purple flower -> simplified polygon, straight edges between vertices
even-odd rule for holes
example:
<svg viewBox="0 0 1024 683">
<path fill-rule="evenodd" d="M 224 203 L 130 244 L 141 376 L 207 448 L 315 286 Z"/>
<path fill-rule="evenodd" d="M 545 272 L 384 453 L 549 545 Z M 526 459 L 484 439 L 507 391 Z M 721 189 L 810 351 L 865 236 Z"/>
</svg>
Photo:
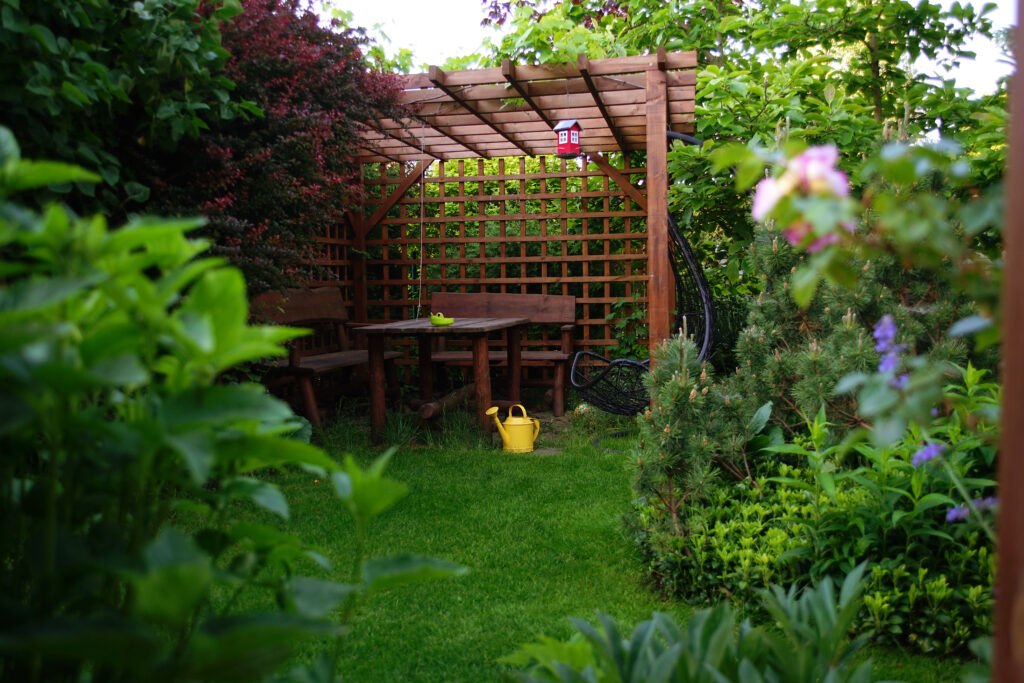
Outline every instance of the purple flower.
<svg viewBox="0 0 1024 683">
<path fill-rule="evenodd" d="M 968 506 L 965 505 L 949 508 L 946 515 L 946 523 L 952 523 L 966 520 L 969 515 L 969 510 Z"/>
<path fill-rule="evenodd" d="M 988 509 L 995 507 L 998 503 L 998 499 L 994 496 L 990 496 L 983 499 L 976 499 L 973 501 L 975 505 L 979 510 Z"/>
<path fill-rule="evenodd" d="M 894 320 L 891 315 L 886 314 L 875 324 L 873 335 L 876 340 L 876 352 L 883 353 L 894 350 L 897 330 Z"/>
<path fill-rule="evenodd" d="M 905 373 L 893 378 L 890 382 L 890 386 L 896 389 L 900 390 L 905 389 L 909 381 L 909 373 Z"/>
<path fill-rule="evenodd" d="M 917 467 L 935 458 L 945 451 L 946 447 L 945 444 L 936 442 L 936 443 L 927 444 L 913 455 L 911 462 L 913 466 Z"/>
<path fill-rule="evenodd" d="M 970 507 L 966 505 L 950 508 L 947 510 L 946 519 L 947 523 L 952 523 L 965 520 L 969 517 L 970 511 Z M 996 506 L 999 500 L 996 497 L 990 496 L 983 499 L 976 499 L 972 501 L 974 506 L 978 510 L 983 510 L 992 508 Z"/>
<path fill-rule="evenodd" d="M 900 363 L 899 348 L 896 348 L 887 352 L 881 357 L 878 368 L 878 372 L 885 373 L 893 372 L 899 367 Z"/>
</svg>

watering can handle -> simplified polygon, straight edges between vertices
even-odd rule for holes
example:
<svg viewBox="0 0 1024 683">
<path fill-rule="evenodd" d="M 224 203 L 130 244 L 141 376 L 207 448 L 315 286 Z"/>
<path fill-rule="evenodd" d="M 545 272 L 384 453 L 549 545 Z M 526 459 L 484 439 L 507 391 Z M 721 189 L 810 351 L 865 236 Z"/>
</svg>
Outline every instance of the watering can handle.
<svg viewBox="0 0 1024 683">
<path fill-rule="evenodd" d="M 509 414 L 511 417 L 511 413 L 512 409 L 517 407 L 521 410 L 523 418 L 527 418 L 527 414 L 525 408 L 522 404 L 515 404 L 509 408 Z"/>
<path fill-rule="evenodd" d="M 534 431 L 532 440 L 535 441 L 539 433 L 540 423 L 538 418 L 530 418 L 534 424 Z"/>
</svg>

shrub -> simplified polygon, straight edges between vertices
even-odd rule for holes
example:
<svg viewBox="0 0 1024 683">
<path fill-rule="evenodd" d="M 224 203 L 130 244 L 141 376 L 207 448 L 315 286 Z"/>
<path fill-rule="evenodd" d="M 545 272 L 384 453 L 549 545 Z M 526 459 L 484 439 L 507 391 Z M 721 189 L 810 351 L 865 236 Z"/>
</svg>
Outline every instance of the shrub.
<svg viewBox="0 0 1024 683">
<path fill-rule="evenodd" d="M 793 586 L 788 591 L 776 586 L 761 592 L 762 604 L 779 631 L 753 627 L 747 619 L 736 628 L 734 614 L 727 604 L 696 612 L 681 628 L 667 614 L 655 613 L 651 620 L 640 623 L 629 637 L 621 636 L 618 625 L 608 615 L 599 614 L 600 627 L 578 619 L 571 620 L 580 634 L 567 642 L 544 638 L 501 660 L 526 670 L 518 678 L 525 681 L 685 681 L 693 683 L 727 681 L 871 681 L 871 660 L 855 665 L 853 658 L 866 642 L 866 636 L 850 641 L 847 632 L 861 606 L 863 565 L 848 573 L 837 597 L 830 577 L 800 592 Z"/>
<path fill-rule="evenodd" d="M 213 239 L 212 253 L 226 256 L 243 270 L 252 293 L 309 280 L 317 255 L 312 240 L 345 221 L 345 211 L 358 206 L 361 195 L 360 168 L 356 160 L 359 126 L 397 114 L 396 104 L 399 88 L 396 77 L 369 69 L 362 51 L 367 39 L 359 30 L 343 28 L 337 21 L 326 27 L 312 11 L 302 9 L 299 0 L 243 0 L 241 14 L 222 28 L 224 46 L 231 54 L 223 73 L 236 83 L 236 95 L 259 105 L 263 117 L 220 121 L 198 140 L 187 142 L 176 154 L 156 156 L 150 152 L 135 161 L 155 189 L 155 206 L 163 213 L 207 216 L 208 222 L 203 234 Z"/>
<path fill-rule="evenodd" d="M 650 573 L 662 591 L 702 604 L 727 599 L 742 606 L 769 582 L 793 583 L 851 569 L 857 563 L 870 562 L 865 612 L 854 625 L 927 651 L 955 651 L 990 630 L 994 558 L 992 546 L 975 523 L 948 521 L 962 518 L 957 481 L 965 483 L 968 499 L 986 500 L 994 490 L 994 449 L 989 439 L 996 426 L 978 418 L 998 404 L 998 386 L 983 382 L 983 372 L 968 368 L 962 372 L 962 384 L 947 386 L 943 410 L 930 430 L 930 437 L 948 445 L 940 459 L 921 463 L 922 433 L 914 430 L 894 447 L 831 445 L 823 410 L 792 443 L 764 446 L 775 457 L 760 460 L 754 469 L 759 488 L 750 481 L 704 489 L 702 500 L 691 496 L 677 515 L 686 517 L 685 527 L 669 522 L 666 502 L 639 477 L 635 508 L 630 518 Z"/>
<path fill-rule="evenodd" d="M 340 465 L 311 444 L 288 436 L 302 428 L 290 410 L 257 385 L 218 382 L 219 375 L 239 362 L 284 353 L 281 343 L 302 330 L 249 325 L 244 281 L 239 271 L 203 254 L 207 243 L 187 237 L 200 221 L 140 219 L 110 231 L 102 215 L 84 219 L 53 203 L 36 213 L 7 200 L 10 193 L 60 182 L 95 182 L 98 177 L 65 164 L 24 161 L 10 131 L 0 127 L 0 244 L 6 273 L 0 291 L 0 432 L 5 448 L 0 477 L 0 668 L 10 680 L 258 680 L 270 675 L 306 639 L 328 637 L 339 645 L 356 600 L 392 585 L 460 572 L 455 565 L 420 557 L 363 558 L 366 523 L 401 499 L 406 487 L 383 476 L 386 456 L 363 472 L 350 460 Z M 287 521 L 289 504 L 266 472 L 281 467 L 303 467 L 333 481 L 340 505 L 356 518 L 356 557 L 363 560 L 343 584 L 305 575 L 331 564 L 315 549 L 286 531 L 241 519 L 239 506 L 256 505 Z M 281 609 L 268 615 L 238 611 L 235 598 L 247 591 L 265 591 Z M 318 677 L 331 675 L 334 659 L 326 654 L 315 665 Z M 341 621 L 324 618 L 342 604 Z"/>
<path fill-rule="evenodd" d="M 231 94 L 233 83 L 222 72 L 229 55 L 221 45 L 221 23 L 241 10 L 237 0 L 149 0 L 129 3 L 112 0 L 49 0 L 45 2 L 5 2 L 0 27 L 0 89 L 4 112 L 4 124 L 12 129 L 28 155 L 80 164 L 99 170 L 103 184 L 82 183 L 78 188 L 83 194 L 67 197 L 78 205 L 97 206 L 82 198 L 97 193 L 109 212 L 122 205 L 136 208 L 150 196 L 148 191 L 124 164 L 131 150 L 142 149 L 145 155 L 161 149 L 173 149 L 181 139 L 197 136 L 220 120 L 250 114 L 254 107 Z M 56 186 L 60 192 L 69 192 L 71 183 Z"/>
</svg>

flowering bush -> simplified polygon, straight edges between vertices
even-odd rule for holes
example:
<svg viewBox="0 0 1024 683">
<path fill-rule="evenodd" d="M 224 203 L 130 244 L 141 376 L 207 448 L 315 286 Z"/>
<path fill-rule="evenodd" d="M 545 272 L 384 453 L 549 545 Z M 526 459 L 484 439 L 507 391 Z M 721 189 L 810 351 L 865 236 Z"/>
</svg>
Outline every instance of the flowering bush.
<svg viewBox="0 0 1024 683">
<path fill-rule="evenodd" d="M 836 168 L 839 156 L 838 149 L 832 144 L 807 149 L 790 159 L 779 177 L 768 177 L 758 183 L 753 201 L 752 214 L 755 220 L 763 221 L 771 214 L 779 215 L 778 224 L 783 226 L 782 231 L 788 242 L 794 247 L 801 246 L 813 253 L 828 245 L 839 243 L 839 236 L 832 228 L 837 221 L 849 232 L 853 231 L 853 203 L 848 200 L 850 191 L 848 178 L 844 172 Z M 834 204 L 832 208 L 841 218 L 834 217 L 821 210 L 811 211 L 808 198 L 828 198 Z"/>
</svg>

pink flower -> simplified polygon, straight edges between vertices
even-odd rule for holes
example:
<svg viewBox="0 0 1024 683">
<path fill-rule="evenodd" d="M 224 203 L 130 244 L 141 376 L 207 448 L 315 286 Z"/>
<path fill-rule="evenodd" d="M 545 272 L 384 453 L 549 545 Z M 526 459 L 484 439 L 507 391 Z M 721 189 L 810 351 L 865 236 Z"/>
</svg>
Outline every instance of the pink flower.
<svg viewBox="0 0 1024 683">
<path fill-rule="evenodd" d="M 752 214 L 754 219 L 761 222 L 771 211 L 782 197 L 784 193 L 781 185 L 777 179 L 773 177 L 763 179 L 757 184 L 752 206 Z"/>
<path fill-rule="evenodd" d="M 805 222 L 795 222 L 783 230 L 783 233 L 788 242 L 794 247 L 802 243 L 807 236 L 811 234 L 812 230 L 812 224 Z M 806 248 L 808 252 L 815 253 L 827 246 L 839 242 L 839 238 L 836 234 L 830 233 L 813 240 Z"/>
<path fill-rule="evenodd" d="M 835 233 L 830 233 L 816 239 L 807 246 L 807 252 L 815 253 L 829 245 L 839 243 L 839 238 Z"/>
<path fill-rule="evenodd" d="M 784 229 L 783 233 L 788 242 L 794 247 L 800 244 L 807 235 L 811 233 L 812 229 L 811 224 L 805 222 L 801 223 L 797 222 L 792 224 Z"/>
<path fill-rule="evenodd" d="M 797 175 L 804 190 L 816 194 L 830 194 L 840 197 L 846 197 L 849 193 L 849 184 L 846 174 L 835 168 L 839 158 L 838 150 L 833 144 L 809 148 L 792 159 L 787 167 Z"/>
</svg>

